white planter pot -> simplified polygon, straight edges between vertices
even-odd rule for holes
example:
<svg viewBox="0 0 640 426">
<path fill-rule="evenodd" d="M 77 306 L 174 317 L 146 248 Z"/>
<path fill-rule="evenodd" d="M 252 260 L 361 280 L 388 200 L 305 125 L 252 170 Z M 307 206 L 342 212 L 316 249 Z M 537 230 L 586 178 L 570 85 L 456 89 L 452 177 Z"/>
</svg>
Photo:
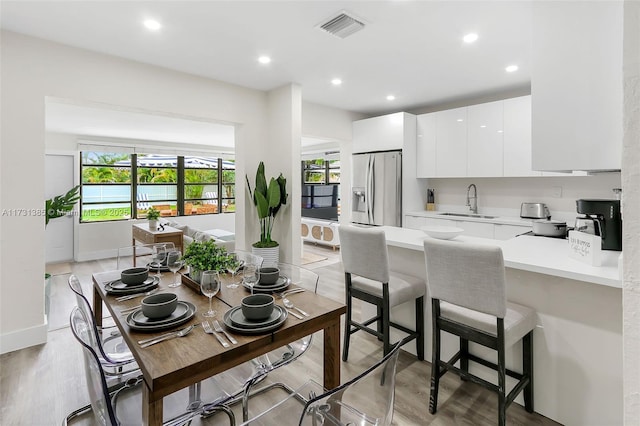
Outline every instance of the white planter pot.
<svg viewBox="0 0 640 426">
<path fill-rule="evenodd" d="M 158 221 L 156 220 L 149 220 L 149 229 L 152 230 L 156 230 L 158 225 Z"/>
<path fill-rule="evenodd" d="M 252 254 L 259 256 L 263 258 L 263 262 L 262 267 L 277 267 L 279 260 L 279 246 L 275 246 L 277 247 L 261 248 L 252 247 Z"/>
</svg>

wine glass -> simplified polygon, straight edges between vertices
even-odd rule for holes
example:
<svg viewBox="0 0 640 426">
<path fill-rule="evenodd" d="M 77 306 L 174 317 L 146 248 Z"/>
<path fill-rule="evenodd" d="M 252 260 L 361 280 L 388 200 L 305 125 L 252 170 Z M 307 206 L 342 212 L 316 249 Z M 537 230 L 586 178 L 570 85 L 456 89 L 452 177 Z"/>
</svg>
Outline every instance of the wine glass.
<svg viewBox="0 0 640 426">
<path fill-rule="evenodd" d="M 159 278 L 161 277 L 161 269 L 162 263 L 166 258 L 167 251 L 165 245 L 162 244 L 153 246 L 152 252 L 153 260 L 153 266 L 157 266 L 157 273 L 154 275 Z"/>
<path fill-rule="evenodd" d="M 203 271 L 201 277 L 201 293 L 209 298 L 209 310 L 202 315 L 205 317 L 214 317 L 216 314 L 212 307 L 212 298 L 219 292 L 220 288 L 220 280 L 219 273 L 214 270 Z"/>
<path fill-rule="evenodd" d="M 243 271 L 243 282 L 250 287 L 252 295 L 253 293 L 254 285 L 259 282 L 259 270 L 255 264 L 245 264 Z"/>
<path fill-rule="evenodd" d="M 227 288 L 237 288 L 239 285 L 237 281 L 235 280 L 235 276 L 240 269 L 244 266 L 244 261 L 239 258 L 237 253 L 232 252 L 228 254 L 230 259 L 229 264 L 226 271 L 232 274 L 232 278 L 231 283 L 227 284 Z"/>
<path fill-rule="evenodd" d="M 177 271 L 183 267 L 184 263 L 182 257 L 182 253 L 178 250 L 170 251 L 167 255 L 167 266 L 170 271 L 173 272 L 174 276 L 173 283 L 169 284 L 168 287 L 177 287 L 181 285 L 181 280 L 176 280 L 177 276 Z"/>
</svg>

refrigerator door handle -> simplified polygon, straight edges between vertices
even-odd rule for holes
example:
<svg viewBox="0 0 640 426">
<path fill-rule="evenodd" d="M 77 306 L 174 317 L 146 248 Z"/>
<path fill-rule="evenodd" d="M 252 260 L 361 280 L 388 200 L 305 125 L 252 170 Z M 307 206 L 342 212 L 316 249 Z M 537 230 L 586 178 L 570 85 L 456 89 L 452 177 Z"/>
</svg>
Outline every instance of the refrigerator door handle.
<svg viewBox="0 0 640 426">
<path fill-rule="evenodd" d="M 369 221 L 370 224 L 375 224 L 374 210 L 375 196 L 375 156 L 371 154 L 370 161 L 369 186 L 368 190 L 369 192 L 368 205 L 370 214 Z"/>
</svg>

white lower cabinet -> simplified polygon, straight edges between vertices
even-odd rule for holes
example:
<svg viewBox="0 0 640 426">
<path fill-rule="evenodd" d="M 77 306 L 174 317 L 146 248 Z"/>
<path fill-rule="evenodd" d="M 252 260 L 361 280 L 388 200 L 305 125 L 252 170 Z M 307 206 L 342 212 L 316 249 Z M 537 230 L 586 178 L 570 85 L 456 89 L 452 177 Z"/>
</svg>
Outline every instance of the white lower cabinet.
<svg viewBox="0 0 640 426">
<path fill-rule="evenodd" d="M 487 238 L 494 239 L 494 224 L 490 223 L 477 222 L 473 221 L 455 221 L 455 226 L 459 227 L 464 229 L 463 235 L 466 235 L 476 237 Z"/>
</svg>

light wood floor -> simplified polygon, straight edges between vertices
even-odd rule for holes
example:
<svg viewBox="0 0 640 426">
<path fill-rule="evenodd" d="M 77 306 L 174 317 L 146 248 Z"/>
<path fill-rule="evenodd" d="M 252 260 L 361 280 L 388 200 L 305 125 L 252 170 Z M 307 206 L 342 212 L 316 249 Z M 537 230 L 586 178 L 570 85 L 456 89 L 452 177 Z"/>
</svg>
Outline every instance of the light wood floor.
<svg viewBox="0 0 640 426">
<path fill-rule="evenodd" d="M 67 286 L 67 275 L 55 276 L 53 280 L 49 338 L 46 344 L 2 355 L 0 359 L 0 425 L 59 425 L 66 414 L 88 402 L 80 349 L 68 328 L 68 315 L 76 301 Z M 448 374 L 441 380 L 438 412 L 435 416 L 428 413 L 430 363 L 416 360 L 413 355 L 402 352 L 399 359 L 397 375 L 394 425 L 495 425 L 497 421 L 497 397 L 492 393 L 472 383 L 460 381 L 456 375 Z M 322 261 L 304 265 L 320 274 L 321 293 L 337 300 L 343 301 L 343 275 L 338 252 L 327 247 L 305 243 L 303 249 L 328 258 Z M 317 335 L 312 347 L 301 359 L 269 375 L 267 381 L 283 381 L 296 387 L 310 378 L 322 382 L 322 335 Z M 382 357 L 381 344 L 375 338 L 361 332 L 352 336 L 349 361 L 342 364 L 342 380 L 349 380 Z M 86 292 L 91 295 L 91 273 L 116 267 L 113 260 L 105 260 L 72 264 L 72 270 L 80 279 Z M 556 425 L 558 424 L 538 414 L 528 414 L 521 405 L 513 404 L 508 411 L 508 425 Z M 282 398 L 283 394 L 275 393 L 257 397 L 250 406 L 254 414 L 270 404 L 270 398 Z M 228 423 L 222 414 L 203 421 L 197 420 L 193 424 L 223 425 Z M 73 424 L 84 425 L 95 424 L 89 416 L 78 420 Z M 236 410 L 237 419 L 242 417 Z M 354 311 L 359 314 L 357 305 Z"/>
</svg>

